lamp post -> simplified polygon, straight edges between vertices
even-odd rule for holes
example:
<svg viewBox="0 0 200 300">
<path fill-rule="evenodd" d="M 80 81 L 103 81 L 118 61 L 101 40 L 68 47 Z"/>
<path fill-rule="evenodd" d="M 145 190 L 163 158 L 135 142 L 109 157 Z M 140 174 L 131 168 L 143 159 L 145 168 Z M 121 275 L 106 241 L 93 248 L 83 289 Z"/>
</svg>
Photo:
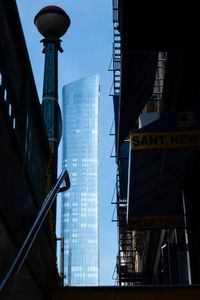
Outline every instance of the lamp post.
<svg viewBox="0 0 200 300">
<path fill-rule="evenodd" d="M 42 40 L 44 47 L 43 52 L 45 55 L 44 78 L 43 87 L 42 106 L 42 110 L 51 152 L 50 160 L 47 165 L 48 167 L 46 171 L 47 175 L 47 194 L 50 189 L 55 183 L 57 179 L 57 165 L 58 147 L 62 132 L 62 122 L 61 113 L 58 101 L 58 51 L 62 52 L 60 37 L 64 35 L 70 26 L 70 19 L 63 9 L 56 6 L 47 6 L 40 10 L 34 18 L 34 23 L 40 33 L 45 38 Z M 53 211 L 53 221 L 55 221 L 56 207 L 54 204 Z M 52 226 L 55 232 L 55 225 Z"/>
<path fill-rule="evenodd" d="M 64 10 L 56 6 L 47 6 L 40 10 L 34 19 L 34 23 L 38 30 L 44 38 L 41 42 L 43 42 L 44 47 L 43 52 L 45 55 L 44 78 L 43 86 L 42 107 L 42 111 L 43 115 L 49 142 L 51 151 L 53 155 L 53 167 L 51 179 L 51 185 L 53 185 L 57 178 L 57 152 L 62 132 L 62 122 L 60 108 L 58 102 L 58 51 L 63 52 L 63 51 L 60 45 L 61 42 L 60 37 L 64 35 L 68 29 L 70 25 L 70 19 Z"/>
</svg>

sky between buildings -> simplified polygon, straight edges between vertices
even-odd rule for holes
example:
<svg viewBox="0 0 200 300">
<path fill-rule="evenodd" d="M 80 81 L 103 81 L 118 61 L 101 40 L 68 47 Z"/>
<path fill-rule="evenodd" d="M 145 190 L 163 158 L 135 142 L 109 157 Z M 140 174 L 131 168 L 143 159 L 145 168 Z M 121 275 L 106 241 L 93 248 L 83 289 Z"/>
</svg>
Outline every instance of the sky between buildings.
<svg viewBox="0 0 200 300">
<path fill-rule="evenodd" d="M 113 137 L 109 136 L 113 118 L 112 97 L 109 97 L 110 90 L 112 85 L 112 72 L 108 72 L 109 67 L 112 55 L 112 0 L 56 0 L 52 1 L 46 0 L 16 0 L 27 46 L 37 89 L 40 101 L 42 97 L 44 63 L 44 54 L 42 54 L 43 44 L 39 42 L 44 38 L 39 33 L 34 25 L 33 20 L 38 11 L 44 7 L 50 5 L 54 5 L 59 6 L 66 11 L 71 20 L 71 25 L 66 34 L 61 38 L 62 42 L 61 46 L 64 51 L 58 58 L 58 94 L 60 107 L 62 103 L 62 87 L 66 84 L 85 76 L 92 74 L 99 73 L 100 77 L 101 90 L 100 103 L 100 158 L 99 162 L 100 172 L 100 181 L 99 185 L 100 191 L 99 199 L 100 207 L 99 213 L 100 221 L 100 285 L 115 285 L 112 276 L 116 262 L 117 248 L 117 228 L 116 223 L 111 222 L 114 207 L 111 203 L 115 185 L 115 161 L 110 156 L 113 144 Z M 61 198 L 58 196 L 57 221 L 57 235 L 59 238 L 60 232 L 60 204 Z M 61 171 L 62 144 L 62 139 L 59 148 L 59 174 Z"/>
</svg>

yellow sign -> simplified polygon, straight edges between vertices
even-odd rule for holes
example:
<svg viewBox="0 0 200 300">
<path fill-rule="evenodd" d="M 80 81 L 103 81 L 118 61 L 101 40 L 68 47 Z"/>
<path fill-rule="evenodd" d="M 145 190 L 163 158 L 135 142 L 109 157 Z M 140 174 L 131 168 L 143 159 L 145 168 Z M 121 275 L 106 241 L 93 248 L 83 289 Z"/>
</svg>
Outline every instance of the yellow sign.
<svg viewBox="0 0 200 300">
<path fill-rule="evenodd" d="M 129 224 L 132 230 L 133 229 L 143 229 L 156 229 L 161 228 L 159 229 L 172 228 L 185 228 L 184 217 L 183 215 L 174 215 L 172 216 L 146 216 L 130 217 L 129 220 Z"/>
<path fill-rule="evenodd" d="M 200 146 L 200 130 L 195 130 L 197 131 L 189 131 L 167 132 L 153 132 L 139 133 L 131 134 L 131 150 L 150 149 L 171 148 L 187 147 L 191 147 Z"/>
</svg>

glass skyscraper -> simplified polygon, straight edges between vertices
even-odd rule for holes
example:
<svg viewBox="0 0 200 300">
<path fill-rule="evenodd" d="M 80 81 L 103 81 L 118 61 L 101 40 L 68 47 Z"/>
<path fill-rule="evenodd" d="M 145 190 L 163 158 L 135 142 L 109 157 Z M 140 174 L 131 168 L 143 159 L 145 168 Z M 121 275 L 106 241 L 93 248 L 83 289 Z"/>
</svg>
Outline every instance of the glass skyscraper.
<svg viewBox="0 0 200 300">
<path fill-rule="evenodd" d="M 92 286 L 99 285 L 99 240 L 98 217 L 98 209 L 99 157 L 99 97 L 100 93 L 99 74 L 94 74 L 68 84 L 63 87 L 63 157 L 62 161 L 63 165 L 63 170 L 67 169 L 69 174 L 71 185 L 70 189 L 62 195 L 62 207 L 61 234 L 64 238 L 64 271 L 65 275 L 64 284 L 71 286 Z"/>
</svg>

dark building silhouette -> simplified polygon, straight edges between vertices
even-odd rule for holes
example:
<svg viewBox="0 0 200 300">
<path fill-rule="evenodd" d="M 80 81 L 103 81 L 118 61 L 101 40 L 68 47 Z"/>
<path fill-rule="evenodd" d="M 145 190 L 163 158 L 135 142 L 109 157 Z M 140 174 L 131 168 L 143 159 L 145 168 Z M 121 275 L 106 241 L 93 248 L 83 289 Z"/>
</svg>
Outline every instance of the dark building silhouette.
<svg viewBox="0 0 200 300">
<path fill-rule="evenodd" d="M 198 62 L 199 48 L 196 37 L 199 25 L 197 19 L 195 4 L 188 5 L 181 3 L 176 4 L 144 1 L 137 2 L 120 0 L 113 2 L 113 23 L 114 27 L 113 58 L 113 97 L 115 120 L 115 130 L 116 162 L 119 170 L 116 177 L 117 195 L 116 199 L 117 213 L 116 219 L 119 227 L 119 248 L 116 267 L 116 279 L 119 285 L 166 284 L 197 284 L 200 280 L 198 247 L 199 239 L 198 196 L 199 140 L 199 101 Z"/>
</svg>

